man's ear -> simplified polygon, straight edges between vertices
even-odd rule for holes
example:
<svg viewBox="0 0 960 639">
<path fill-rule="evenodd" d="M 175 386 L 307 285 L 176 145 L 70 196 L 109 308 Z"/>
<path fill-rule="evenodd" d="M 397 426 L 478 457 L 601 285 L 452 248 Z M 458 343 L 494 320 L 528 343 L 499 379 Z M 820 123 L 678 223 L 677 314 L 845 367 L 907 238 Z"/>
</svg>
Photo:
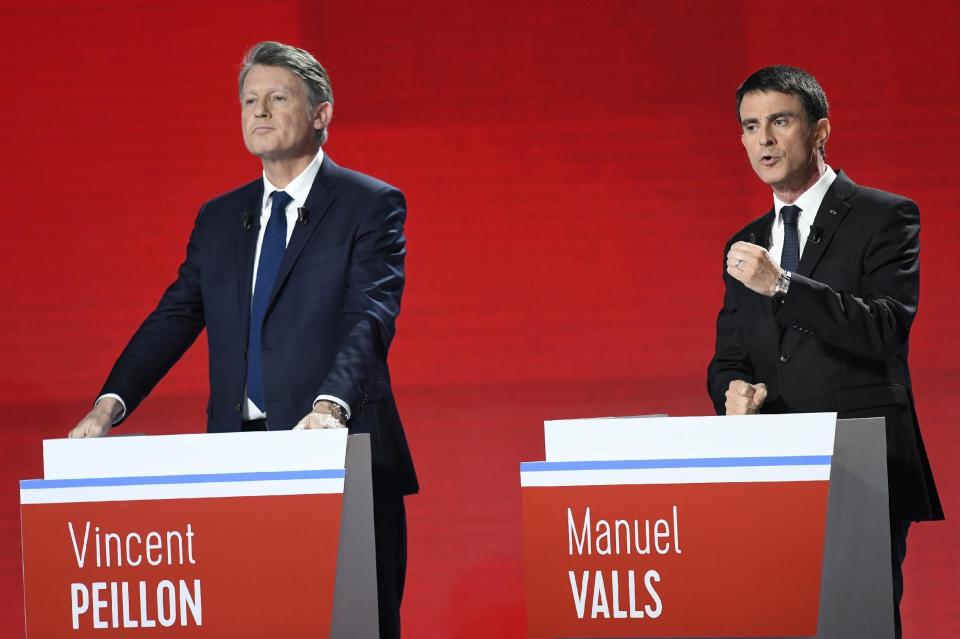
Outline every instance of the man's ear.
<svg viewBox="0 0 960 639">
<path fill-rule="evenodd" d="M 817 121 L 814 130 L 814 136 L 817 149 L 822 151 L 824 148 L 830 136 L 831 128 L 829 120 L 826 118 L 822 118 Z"/>
<path fill-rule="evenodd" d="M 322 102 L 317 105 L 314 114 L 313 125 L 315 130 L 319 131 L 325 129 L 329 124 L 332 119 L 333 109 L 331 102 Z"/>
</svg>

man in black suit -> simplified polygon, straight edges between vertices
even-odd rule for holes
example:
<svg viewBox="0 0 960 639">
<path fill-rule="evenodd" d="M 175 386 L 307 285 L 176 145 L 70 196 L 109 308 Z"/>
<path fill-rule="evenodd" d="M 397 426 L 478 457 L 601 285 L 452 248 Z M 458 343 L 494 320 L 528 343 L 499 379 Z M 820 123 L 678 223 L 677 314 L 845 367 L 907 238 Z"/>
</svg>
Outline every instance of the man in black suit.
<svg viewBox="0 0 960 639">
<path fill-rule="evenodd" d="M 371 433 L 375 532 L 381 638 L 400 636 L 399 610 L 406 569 L 406 524 L 403 497 L 418 490 L 415 472 L 391 390 L 387 359 L 403 288 L 405 200 L 399 190 L 372 178 L 337 166 L 322 150 L 332 115 L 333 97 L 327 72 L 307 51 L 273 42 L 254 45 L 245 58 L 239 80 L 243 134 L 247 149 L 262 160 L 263 175 L 250 183 L 205 203 L 198 214 L 178 276 L 129 342 L 113 368 L 92 411 L 70 432 L 71 437 L 102 436 L 128 416 L 206 327 L 208 335 L 210 377 L 209 432 L 348 427 L 351 432 Z"/>
<path fill-rule="evenodd" d="M 919 210 L 912 200 L 854 184 L 842 171 L 834 172 L 825 162 L 825 146 L 831 133 L 826 96 L 814 77 L 799 68 L 776 66 L 762 69 L 750 76 L 736 92 L 743 144 L 755 173 L 773 189 L 774 208 L 736 233 L 725 248 L 725 301 L 718 316 L 715 354 L 708 368 L 708 389 L 718 414 L 837 412 L 841 418 L 883 416 L 886 422 L 896 632 L 900 636 L 899 602 L 903 589 L 901 569 L 910 522 L 944 518 L 917 421 L 908 365 L 908 336 L 917 308 L 919 288 Z"/>
</svg>

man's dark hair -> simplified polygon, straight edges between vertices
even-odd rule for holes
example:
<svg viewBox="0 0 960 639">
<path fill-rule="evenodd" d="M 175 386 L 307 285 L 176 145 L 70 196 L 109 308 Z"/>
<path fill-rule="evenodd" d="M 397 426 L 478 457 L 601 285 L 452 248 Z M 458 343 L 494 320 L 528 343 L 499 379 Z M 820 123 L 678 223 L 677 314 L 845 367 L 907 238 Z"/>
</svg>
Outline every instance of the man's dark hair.
<svg viewBox="0 0 960 639">
<path fill-rule="evenodd" d="M 801 102 L 810 125 L 814 126 L 818 120 L 828 117 L 829 106 L 825 93 L 815 78 L 807 72 L 800 68 L 782 65 L 776 65 L 763 68 L 750 75 L 736 91 L 737 115 L 739 122 L 741 102 L 745 94 L 759 92 L 777 92 L 796 96 Z"/>
</svg>

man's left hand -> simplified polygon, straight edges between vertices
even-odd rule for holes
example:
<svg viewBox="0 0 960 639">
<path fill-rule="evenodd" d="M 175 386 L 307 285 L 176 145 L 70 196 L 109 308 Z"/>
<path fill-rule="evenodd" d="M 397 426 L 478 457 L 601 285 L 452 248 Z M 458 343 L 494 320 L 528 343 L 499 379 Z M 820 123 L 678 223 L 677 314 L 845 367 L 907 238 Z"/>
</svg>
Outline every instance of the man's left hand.
<svg viewBox="0 0 960 639">
<path fill-rule="evenodd" d="M 331 402 L 324 400 L 320 400 L 314 405 L 314 409 L 303 418 L 294 428 L 294 430 L 317 429 L 345 428 L 346 424 L 340 407 Z"/>
<path fill-rule="evenodd" d="M 727 255 L 726 268 L 729 275 L 742 283 L 748 288 L 756 293 L 770 297 L 774 295 L 776 282 L 784 272 L 766 249 L 748 242 L 738 241 L 732 245 Z"/>
</svg>

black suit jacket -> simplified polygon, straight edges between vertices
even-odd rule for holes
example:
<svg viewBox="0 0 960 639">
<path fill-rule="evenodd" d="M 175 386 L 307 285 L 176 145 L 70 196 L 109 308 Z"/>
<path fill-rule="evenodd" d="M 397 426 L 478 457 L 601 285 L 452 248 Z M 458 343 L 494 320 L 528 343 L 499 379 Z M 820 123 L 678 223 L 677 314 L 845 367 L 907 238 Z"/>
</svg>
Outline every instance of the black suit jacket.
<svg viewBox="0 0 960 639">
<path fill-rule="evenodd" d="M 919 210 L 913 202 L 900 196 L 859 186 L 840 171 L 824 199 L 813 223 L 820 233 L 812 232 L 783 303 L 753 292 L 724 272 L 725 299 L 717 320 L 715 354 L 708 368 L 708 389 L 718 414 L 724 414 L 725 393 L 732 379 L 767 384 L 769 394 L 761 413 L 838 412 L 840 418 L 885 416 L 891 518 L 911 520 L 943 519 L 943 513 L 926 454 L 916 416 L 908 363 L 908 337 L 917 309 L 919 290 Z M 735 241 L 747 241 L 767 246 L 775 214 L 772 210 L 736 233 L 727 245 L 723 257 Z"/>
<path fill-rule="evenodd" d="M 387 361 L 404 284 L 405 202 L 401 191 L 368 176 L 339 167 L 326 155 L 306 201 L 308 221 L 297 224 L 287 246 L 263 325 L 262 359 L 269 428 L 290 430 L 311 408 L 318 394 L 334 395 L 351 405 L 350 432 L 371 433 L 374 491 L 382 496 L 415 493 L 418 488 L 412 461 L 393 397 Z M 208 431 L 217 432 L 239 431 L 245 394 L 246 360 L 253 266 L 263 191 L 262 178 L 207 202 L 199 212 L 177 278 L 129 342 L 110 373 L 101 393 L 115 393 L 125 400 L 128 416 L 206 327 L 208 335 L 210 396 L 208 406 Z"/>
</svg>

